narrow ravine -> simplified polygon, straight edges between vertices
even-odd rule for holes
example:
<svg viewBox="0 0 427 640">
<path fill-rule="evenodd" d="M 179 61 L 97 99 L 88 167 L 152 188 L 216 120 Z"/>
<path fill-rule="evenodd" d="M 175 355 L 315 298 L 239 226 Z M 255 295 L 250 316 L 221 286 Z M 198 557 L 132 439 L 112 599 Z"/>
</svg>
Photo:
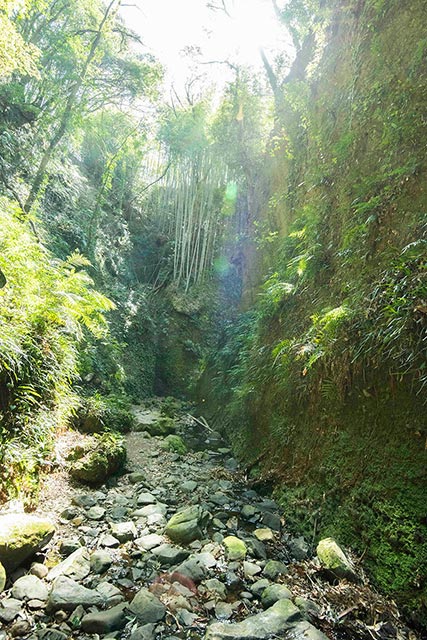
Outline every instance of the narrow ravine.
<svg viewBox="0 0 427 640">
<path fill-rule="evenodd" d="M 252 490 L 226 444 L 216 434 L 193 421 L 185 412 L 175 422 L 183 438 L 193 445 L 185 453 L 180 436 L 149 435 L 165 425 L 152 405 L 135 407 L 136 429 L 127 435 L 127 471 L 98 488 L 86 488 L 72 483 L 61 464 L 45 481 L 39 508 L 31 518 L 46 518 L 55 524 L 55 532 L 48 544 L 11 572 L 5 590 L 0 597 L 0 640 L 18 637 L 51 640 L 112 638 L 138 640 L 185 638 L 217 640 L 279 638 L 318 640 L 325 638 L 416 638 L 401 622 L 396 607 L 370 589 L 360 569 L 344 556 L 334 574 L 322 567 L 308 541 L 289 536 L 277 502 Z M 62 458 L 76 439 L 69 432 L 58 443 Z M 11 504 L 8 511 L 13 512 L 17 505 Z"/>
</svg>

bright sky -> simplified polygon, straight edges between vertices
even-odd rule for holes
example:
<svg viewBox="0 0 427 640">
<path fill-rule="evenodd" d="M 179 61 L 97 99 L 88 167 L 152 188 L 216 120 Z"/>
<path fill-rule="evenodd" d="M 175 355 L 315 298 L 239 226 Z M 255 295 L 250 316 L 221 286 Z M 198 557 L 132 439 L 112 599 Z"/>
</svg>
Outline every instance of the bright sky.
<svg viewBox="0 0 427 640">
<path fill-rule="evenodd" d="M 207 4 L 220 6 L 223 0 L 125 0 L 129 6 L 123 6 L 121 13 L 127 24 L 141 36 L 150 53 L 156 56 L 167 69 L 166 86 L 173 84 L 180 93 L 186 79 L 199 73 L 208 71 L 214 82 L 222 84 L 229 74 L 226 65 L 200 65 L 194 72 L 194 57 L 186 56 L 182 50 L 186 47 L 200 47 L 202 55 L 196 56 L 198 60 L 208 61 L 215 60 L 227 60 L 261 68 L 259 50 L 261 46 L 272 57 L 274 51 L 286 49 L 286 31 L 276 18 L 271 0 L 224 0 L 231 17 L 222 12 L 209 9 Z"/>
</svg>

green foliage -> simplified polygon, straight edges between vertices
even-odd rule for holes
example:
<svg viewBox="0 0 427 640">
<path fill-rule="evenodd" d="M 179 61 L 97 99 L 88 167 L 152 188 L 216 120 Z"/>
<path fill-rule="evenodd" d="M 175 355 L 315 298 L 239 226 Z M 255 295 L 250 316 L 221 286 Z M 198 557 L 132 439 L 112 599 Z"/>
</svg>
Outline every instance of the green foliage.
<svg viewBox="0 0 427 640">
<path fill-rule="evenodd" d="M 113 395 L 107 396 L 103 396 L 98 393 L 93 394 L 95 395 L 81 398 L 80 403 L 73 421 L 79 429 L 86 432 L 93 433 L 105 431 L 111 431 L 121 433 L 125 433 L 130 432 L 134 424 L 134 417 L 131 411 L 131 405 L 129 400 L 123 395 L 117 396 Z"/>
<path fill-rule="evenodd" d="M 1 304 L 0 313 L 0 381 L 2 442 L 0 456 L 2 461 L 9 461 L 7 477 L 2 479 L 2 493 L 19 491 L 19 472 L 26 459 L 28 472 L 31 476 L 45 454 L 55 421 L 64 421 L 74 403 L 70 385 L 78 372 L 78 344 L 86 329 L 98 337 L 106 334 L 107 326 L 103 313 L 113 308 L 113 303 L 92 287 L 92 281 L 81 267 L 90 264 L 79 254 L 75 254 L 65 261 L 56 260 L 42 244 L 38 242 L 25 223 L 19 219 L 20 210 L 4 198 L 0 202 L 2 217 L 0 267 L 6 278 L 6 284 L 0 291 Z M 14 451 L 18 444 L 26 452 L 18 465 Z M 11 477 L 16 475 L 16 486 L 11 485 Z M 52 418 L 45 419 L 48 408 L 52 413 Z"/>
</svg>

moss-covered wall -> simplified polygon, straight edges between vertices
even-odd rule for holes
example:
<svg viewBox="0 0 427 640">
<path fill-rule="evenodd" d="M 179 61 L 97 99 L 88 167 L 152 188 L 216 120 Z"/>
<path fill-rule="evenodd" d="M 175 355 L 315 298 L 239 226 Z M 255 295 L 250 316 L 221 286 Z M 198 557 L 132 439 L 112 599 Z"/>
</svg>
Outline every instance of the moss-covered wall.
<svg viewBox="0 0 427 640">
<path fill-rule="evenodd" d="M 263 213 L 261 228 L 269 221 L 269 243 L 260 243 L 265 278 L 256 306 L 233 327 L 210 364 L 212 383 L 211 407 L 227 405 L 225 426 L 237 452 L 247 461 L 254 475 L 275 485 L 290 527 L 304 530 L 310 541 L 331 534 L 360 553 L 376 584 L 405 605 L 407 614 L 427 624 L 426 415 L 426 285 L 427 67 L 426 1 L 403 2 L 392 1 L 324 2 L 317 28 L 317 53 L 305 80 L 286 83 L 283 104 L 271 149 L 271 194 Z"/>
</svg>

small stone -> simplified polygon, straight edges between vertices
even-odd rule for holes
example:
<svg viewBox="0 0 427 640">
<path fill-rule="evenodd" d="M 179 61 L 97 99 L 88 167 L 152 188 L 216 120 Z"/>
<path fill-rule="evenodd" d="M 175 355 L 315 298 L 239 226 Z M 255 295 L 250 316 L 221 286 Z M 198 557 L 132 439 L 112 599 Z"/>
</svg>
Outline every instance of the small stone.
<svg viewBox="0 0 427 640">
<path fill-rule="evenodd" d="M 294 600 L 295 605 L 297 606 L 305 617 L 318 616 L 321 610 L 319 606 L 314 602 L 310 600 L 297 596 Z"/>
<path fill-rule="evenodd" d="M 45 578 L 47 575 L 49 570 L 48 569 L 44 564 L 40 563 L 34 563 L 31 565 L 30 572 L 31 574 L 36 576 L 41 579 Z"/>
<path fill-rule="evenodd" d="M 6 583 L 6 572 L 2 564 L 0 562 L 0 593 L 3 591 Z"/>
<path fill-rule="evenodd" d="M 153 623 L 160 621 L 164 618 L 166 611 L 166 607 L 162 604 L 158 598 L 145 588 L 142 588 L 134 597 L 129 606 L 130 611 L 142 622 Z"/>
<path fill-rule="evenodd" d="M 45 584 L 35 575 L 27 575 L 18 579 L 14 584 L 12 588 L 12 596 L 19 600 L 28 600 L 35 599 L 43 601 L 46 601 L 48 597 L 48 590 Z"/>
<path fill-rule="evenodd" d="M 259 597 L 263 592 L 270 584 L 269 580 L 264 578 L 257 581 L 252 585 L 249 587 L 251 592 L 257 596 Z"/>
<path fill-rule="evenodd" d="M 126 604 L 122 603 L 114 607 L 105 611 L 90 613 L 84 616 L 81 621 L 81 627 L 85 632 L 93 634 L 105 634 L 115 630 L 123 629 L 126 624 L 126 619 L 125 612 Z"/>
<path fill-rule="evenodd" d="M 71 520 L 79 515 L 79 511 L 76 507 L 70 506 L 61 512 L 60 517 L 66 520 Z"/>
<path fill-rule="evenodd" d="M 80 507 L 85 508 L 89 508 L 95 505 L 96 503 L 96 499 L 92 496 L 94 495 L 86 494 L 79 494 L 72 497 L 72 503 Z"/>
<path fill-rule="evenodd" d="M 265 566 L 263 570 L 263 575 L 264 575 L 271 580 L 276 580 L 279 576 L 287 573 L 288 571 L 287 566 L 283 563 L 279 561 L 273 560 L 269 560 Z"/>
<path fill-rule="evenodd" d="M 135 544 L 141 549 L 148 551 L 163 544 L 165 541 L 164 537 L 157 534 L 149 534 L 140 537 L 135 540 Z"/>
<path fill-rule="evenodd" d="M 77 550 L 82 546 L 79 540 L 74 538 L 70 539 L 66 538 L 60 544 L 59 551 L 62 556 L 67 557 Z"/>
<path fill-rule="evenodd" d="M 246 556 L 247 551 L 247 547 L 245 543 L 241 540 L 235 536 L 227 536 L 223 541 L 223 545 L 225 546 L 226 554 L 228 560 L 243 560 Z"/>
<path fill-rule="evenodd" d="M 132 521 L 126 521 L 128 522 L 110 523 L 111 530 L 114 537 L 116 538 L 122 543 L 132 540 L 136 537 L 137 531 L 135 525 Z"/>
<path fill-rule="evenodd" d="M 38 640 L 67 640 L 70 636 L 57 629 L 50 629 L 46 628 L 39 630 L 36 632 Z"/>
<path fill-rule="evenodd" d="M 291 553 L 293 557 L 298 561 L 302 561 L 306 559 L 308 555 L 309 547 L 308 543 L 305 541 L 304 537 L 300 537 L 291 539 L 288 544 Z"/>
<path fill-rule="evenodd" d="M 105 534 L 101 536 L 99 543 L 102 546 L 109 548 L 116 548 L 120 546 L 120 541 L 115 537 L 110 534 Z"/>
<path fill-rule="evenodd" d="M 202 537 L 201 527 L 206 520 L 206 515 L 199 506 L 195 505 L 181 510 L 174 514 L 167 524 L 165 532 L 173 541 L 183 544 L 186 544 Z"/>
<path fill-rule="evenodd" d="M 37 610 L 41 609 L 45 607 L 45 602 L 41 600 L 35 599 L 29 599 L 27 603 L 27 607 L 31 610 Z"/>
<path fill-rule="evenodd" d="M 20 637 L 26 635 L 30 632 L 31 628 L 31 623 L 26 620 L 19 620 L 14 622 L 9 629 L 9 634 L 13 637 Z"/>
<path fill-rule="evenodd" d="M 123 601 L 124 597 L 121 592 L 119 588 L 112 584 L 108 582 L 101 582 L 96 586 L 96 590 L 100 593 L 103 599 L 109 606 L 113 606 Z M 130 586 L 134 586 L 132 582 Z"/>
<path fill-rule="evenodd" d="M 227 596 L 227 590 L 225 585 L 215 578 L 204 581 L 204 585 L 208 592 L 214 593 L 224 600 Z"/>
<path fill-rule="evenodd" d="M 129 482 L 132 484 L 136 484 L 144 482 L 146 479 L 145 474 L 141 472 L 133 472 L 128 475 Z"/>
<path fill-rule="evenodd" d="M 154 495 L 150 493 L 145 492 L 138 495 L 137 502 L 138 505 L 145 505 L 154 504 L 156 503 L 156 499 Z"/>
<path fill-rule="evenodd" d="M 257 509 L 252 505 L 244 505 L 241 512 L 243 518 L 247 520 L 249 520 L 254 517 L 257 512 Z"/>
<path fill-rule="evenodd" d="M 218 602 L 215 606 L 215 617 L 219 620 L 227 620 L 231 617 L 233 613 L 233 609 L 231 604 L 230 603 L 222 602 Z"/>
<path fill-rule="evenodd" d="M 197 482 L 196 482 L 192 480 L 188 480 L 188 481 L 183 482 L 181 486 L 181 489 L 186 492 L 191 493 L 196 490 L 198 486 Z"/>
<path fill-rule="evenodd" d="M 260 529 L 256 529 L 253 533 L 256 538 L 260 541 L 264 542 L 265 541 L 274 541 L 274 535 L 273 531 L 269 528 L 258 528 Z"/>
<path fill-rule="evenodd" d="M 276 514 L 267 511 L 263 514 L 262 521 L 265 526 L 275 531 L 279 532 L 281 528 L 281 521 L 280 517 Z"/>
<path fill-rule="evenodd" d="M 167 544 L 162 544 L 161 546 L 152 549 L 152 553 L 159 561 L 161 565 L 166 566 L 171 566 L 179 563 L 183 561 L 188 558 L 189 552 L 183 549 Z"/>
<path fill-rule="evenodd" d="M 102 519 L 105 515 L 106 511 L 105 509 L 99 506 L 92 506 L 87 512 L 87 517 L 92 520 L 98 521 Z"/>
<path fill-rule="evenodd" d="M 251 578 L 256 575 L 260 573 L 261 573 L 262 569 L 259 565 L 244 560 L 243 564 L 243 568 L 244 574 L 246 578 Z"/>
<path fill-rule="evenodd" d="M 284 584 L 271 584 L 263 591 L 261 599 L 262 605 L 265 609 L 269 608 L 278 601 L 282 599 L 287 599 L 289 600 L 293 597 L 290 591 Z"/>
<path fill-rule="evenodd" d="M 90 560 L 90 567 L 93 572 L 97 574 L 101 574 L 108 570 L 112 563 L 112 557 L 107 551 L 103 550 L 97 550 L 91 555 Z"/>
<path fill-rule="evenodd" d="M 154 640 L 155 636 L 155 625 L 151 623 L 152 624 L 146 624 L 140 627 L 133 631 L 130 637 L 130 640 Z"/>
<path fill-rule="evenodd" d="M 328 640 L 327 636 L 322 632 L 314 627 L 313 625 L 306 621 L 302 621 L 296 623 L 292 628 L 292 630 L 288 636 L 289 640 Z"/>
</svg>

